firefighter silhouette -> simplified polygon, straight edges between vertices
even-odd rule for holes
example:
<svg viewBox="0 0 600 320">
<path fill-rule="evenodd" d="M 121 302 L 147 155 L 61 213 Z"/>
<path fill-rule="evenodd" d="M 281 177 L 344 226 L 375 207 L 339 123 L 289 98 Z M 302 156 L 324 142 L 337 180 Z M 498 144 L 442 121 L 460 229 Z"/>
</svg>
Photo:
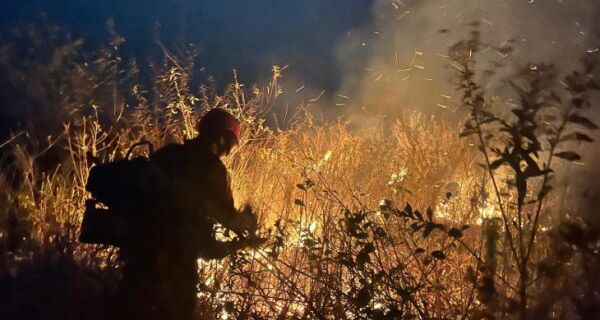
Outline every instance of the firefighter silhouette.
<svg viewBox="0 0 600 320">
<path fill-rule="evenodd" d="M 246 247 L 259 245 L 263 240 L 256 237 L 257 219 L 248 206 L 239 212 L 234 206 L 228 173 L 221 159 L 229 154 L 240 138 L 240 122 L 223 109 L 213 109 L 204 115 L 197 125 L 198 136 L 181 144 L 170 144 L 151 154 L 149 158 L 139 158 L 101 165 L 91 172 L 87 187 L 97 201 L 107 205 L 109 209 L 97 209 L 94 201 L 89 203 L 82 227 L 80 241 L 115 245 L 120 247 L 120 257 L 123 263 L 123 275 L 117 300 L 117 313 L 126 319 L 192 319 L 197 299 L 198 272 L 197 259 L 220 259 L 235 251 Z M 238 234 L 237 240 L 223 242 L 216 240 L 214 228 L 217 223 Z M 114 182 L 115 178 L 123 181 L 117 188 Z"/>
</svg>

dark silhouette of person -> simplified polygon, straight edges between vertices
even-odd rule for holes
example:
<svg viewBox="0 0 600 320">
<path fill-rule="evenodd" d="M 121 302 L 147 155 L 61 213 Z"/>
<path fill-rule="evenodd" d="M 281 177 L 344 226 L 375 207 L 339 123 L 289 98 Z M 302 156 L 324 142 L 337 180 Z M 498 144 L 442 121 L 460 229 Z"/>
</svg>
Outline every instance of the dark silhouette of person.
<svg viewBox="0 0 600 320">
<path fill-rule="evenodd" d="M 228 173 L 221 159 L 229 154 L 240 138 L 240 122 L 223 109 L 213 109 L 204 115 L 197 125 L 198 136 L 181 144 L 170 144 L 158 150 L 149 157 L 150 164 L 157 186 L 150 198 L 140 201 L 138 211 L 140 216 L 135 218 L 136 224 L 121 243 L 120 257 L 123 261 L 122 278 L 119 291 L 117 312 L 126 319 L 192 319 L 197 300 L 198 270 L 197 259 L 220 259 L 235 251 L 246 247 L 258 245 L 262 240 L 255 235 L 257 225 L 255 216 L 248 206 L 239 212 L 234 206 Z M 239 235 L 236 241 L 223 242 L 216 240 L 214 227 L 217 223 Z"/>
</svg>

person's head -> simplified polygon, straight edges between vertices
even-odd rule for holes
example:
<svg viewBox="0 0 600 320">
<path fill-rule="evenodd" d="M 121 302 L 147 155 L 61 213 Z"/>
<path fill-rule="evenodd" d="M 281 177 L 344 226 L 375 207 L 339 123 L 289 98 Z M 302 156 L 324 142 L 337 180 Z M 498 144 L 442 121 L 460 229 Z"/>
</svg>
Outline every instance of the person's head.
<svg viewBox="0 0 600 320">
<path fill-rule="evenodd" d="M 233 115 L 222 109 L 216 108 L 206 113 L 200 120 L 197 125 L 198 137 L 206 142 L 210 145 L 211 149 L 217 156 L 222 157 L 228 155 L 231 151 L 239 142 L 240 138 L 240 123 Z"/>
</svg>

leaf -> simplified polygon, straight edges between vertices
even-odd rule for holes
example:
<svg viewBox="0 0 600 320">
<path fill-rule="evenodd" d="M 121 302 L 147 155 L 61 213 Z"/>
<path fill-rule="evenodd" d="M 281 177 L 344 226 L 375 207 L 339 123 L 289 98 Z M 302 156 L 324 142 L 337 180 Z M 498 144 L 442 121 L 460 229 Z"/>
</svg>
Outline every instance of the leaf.
<svg viewBox="0 0 600 320">
<path fill-rule="evenodd" d="M 361 250 L 358 254 L 356 258 L 356 262 L 359 266 L 363 266 L 365 264 L 370 262 L 371 260 L 368 252 Z"/>
<path fill-rule="evenodd" d="M 549 172 L 547 171 L 549 170 L 541 170 L 535 162 L 533 162 L 529 165 L 528 165 L 524 171 L 524 174 L 528 177 L 535 177 L 543 175 Z"/>
<path fill-rule="evenodd" d="M 500 158 L 494 161 L 490 164 L 490 168 L 491 170 L 495 170 L 499 168 L 501 166 L 506 162 L 504 158 Z"/>
<path fill-rule="evenodd" d="M 431 256 L 432 256 L 437 259 L 442 260 L 444 260 L 446 258 L 445 254 L 441 251 L 440 250 L 436 250 L 436 251 L 431 252 Z"/>
<path fill-rule="evenodd" d="M 588 142 L 592 142 L 595 140 L 586 134 L 579 132 L 574 132 L 564 136 L 559 140 L 562 141 L 575 141 Z"/>
<path fill-rule="evenodd" d="M 417 220 L 424 221 L 422 213 L 418 210 L 417 210 L 414 212 L 415 216 L 419 219 Z"/>
<path fill-rule="evenodd" d="M 583 133 L 577 132 L 576 135 L 576 139 L 577 141 L 590 142 L 594 142 L 594 139 Z"/>
<path fill-rule="evenodd" d="M 424 229 L 422 237 L 425 238 L 427 238 L 434 229 L 435 228 L 435 224 L 433 223 L 426 223 Z"/>
<path fill-rule="evenodd" d="M 569 161 L 576 161 L 581 160 L 581 156 L 578 154 L 574 152 L 570 151 L 563 151 L 565 152 L 560 152 L 555 154 L 555 156 Z"/>
<path fill-rule="evenodd" d="M 410 204 L 408 203 L 407 203 L 405 208 L 404 210 L 408 215 L 409 216 L 413 217 L 412 216 L 412 210 L 413 210 Z"/>
<path fill-rule="evenodd" d="M 425 225 L 418 222 L 415 222 L 411 224 L 410 227 L 413 232 L 417 232 Z"/>
<path fill-rule="evenodd" d="M 459 134 L 459 138 L 463 138 L 477 133 L 477 131 L 475 130 L 471 130 L 473 129 L 469 130 L 466 129 L 464 130 Z"/>
<path fill-rule="evenodd" d="M 300 199 L 295 199 L 294 201 L 294 205 L 295 204 L 299 206 L 305 206 L 304 202 Z"/>
<path fill-rule="evenodd" d="M 427 214 L 428 220 L 431 221 L 432 221 L 433 217 L 433 210 L 430 208 L 428 208 L 426 212 Z"/>
<path fill-rule="evenodd" d="M 582 116 L 575 113 L 572 113 L 568 118 L 568 120 L 572 122 L 580 125 L 586 128 L 591 130 L 595 130 L 599 128 L 599 127 L 590 120 L 585 117 Z"/>
<path fill-rule="evenodd" d="M 455 228 L 451 228 L 448 233 L 449 236 L 455 238 L 460 238 L 464 235 L 463 234 L 462 230 Z"/>
</svg>

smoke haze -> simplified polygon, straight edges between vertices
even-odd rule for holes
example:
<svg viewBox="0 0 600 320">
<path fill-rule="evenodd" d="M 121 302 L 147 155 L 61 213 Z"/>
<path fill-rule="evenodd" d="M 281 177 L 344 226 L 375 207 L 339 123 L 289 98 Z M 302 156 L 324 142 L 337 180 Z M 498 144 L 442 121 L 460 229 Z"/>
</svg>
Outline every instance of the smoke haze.
<svg viewBox="0 0 600 320">
<path fill-rule="evenodd" d="M 341 95 L 353 95 L 355 105 L 383 113 L 393 112 L 398 109 L 413 109 L 424 111 L 454 109 L 457 101 L 450 83 L 451 72 L 445 57 L 449 46 L 467 37 L 475 22 L 484 42 L 490 45 L 479 56 L 479 61 L 495 60 L 512 67 L 519 67 L 531 62 L 558 63 L 563 70 L 569 70 L 576 66 L 581 57 L 589 51 L 596 50 L 598 41 L 594 28 L 599 6 L 596 0 L 546 0 L 542 1 L 508 0 L 435 0 L 431 1 L 407 0 L 378 0 L 373 7 L 374 22 L 368 31 L 364 29 L 355 32 L 353 37 L 348 37 L 339 43 L 337 50 L 338 58 L 348 71 L 343 81 Z M 348 68 L 347 64 L 359 48 L 369 48 L 369 57 L 363 68 Z M 515 41 L 511 46 L 516 50 L 505 58 L 492 47 L 505 45 L 511 39 Z M 512 70 L 504 68 L 489 84 L 499 84 L 496 80 L 508 76 Z"/>
<path fill-rule="evenodd" d="M 339 93 L 330 104 L 349 114 L 354 127 L 368 129 L 384 115 L 395 116 L 400 111 L 432 112 L 446 116 L 456 111 L 460 98 L 450 81 L 453 71 L 446 56 L 449 47 L 462 39 L 468 38 L 471 30 L 478 29 L 485 44 L 477 57 L 479 70 L 490 68 L 490 61 L 499 62 L 503 65 L 494 76 L 483 81 L 488 85 L 488 93 L 498 94 L 503 98 L 509 98 L 511 93 L 501 80 L 509 77 L 517 69 L 532 63 L 552 63 L 560 67 L 559 72 L 565 73 L 577 68 L 582 57 L 591 54 L 600 54 L 597 18 L 600 14 L 600 2 L 592 0 L 397 0 L 377 0 L 373 7 L 373 21 L 369 28 L 354 30 L 339 41 L 336 50 L 341 69 L 346 71 Z M 594 222 L 597 216 L 595 209 L 599 206 L 598 185 L 599 170 L 595 166 L 600 154 L 596 143 L 587 148 L 574 147 L 582 156 L 585 162 L 582 166 L 564 162 L 557 167 L 555 190 L 565 195 L 555 209 L 557 213 L 565 213 L 566 208 Z M 509 44 L 515 50 L 506 57 L 493 48 Z M 588 114 L 598 122 L 600 112 L 596 109 Z M 361 60 L 360 51 L 366 49 L 368 58 Z M 366 61 L 365 65 L 357 66 L 361 61 Z"/>
</svg>

